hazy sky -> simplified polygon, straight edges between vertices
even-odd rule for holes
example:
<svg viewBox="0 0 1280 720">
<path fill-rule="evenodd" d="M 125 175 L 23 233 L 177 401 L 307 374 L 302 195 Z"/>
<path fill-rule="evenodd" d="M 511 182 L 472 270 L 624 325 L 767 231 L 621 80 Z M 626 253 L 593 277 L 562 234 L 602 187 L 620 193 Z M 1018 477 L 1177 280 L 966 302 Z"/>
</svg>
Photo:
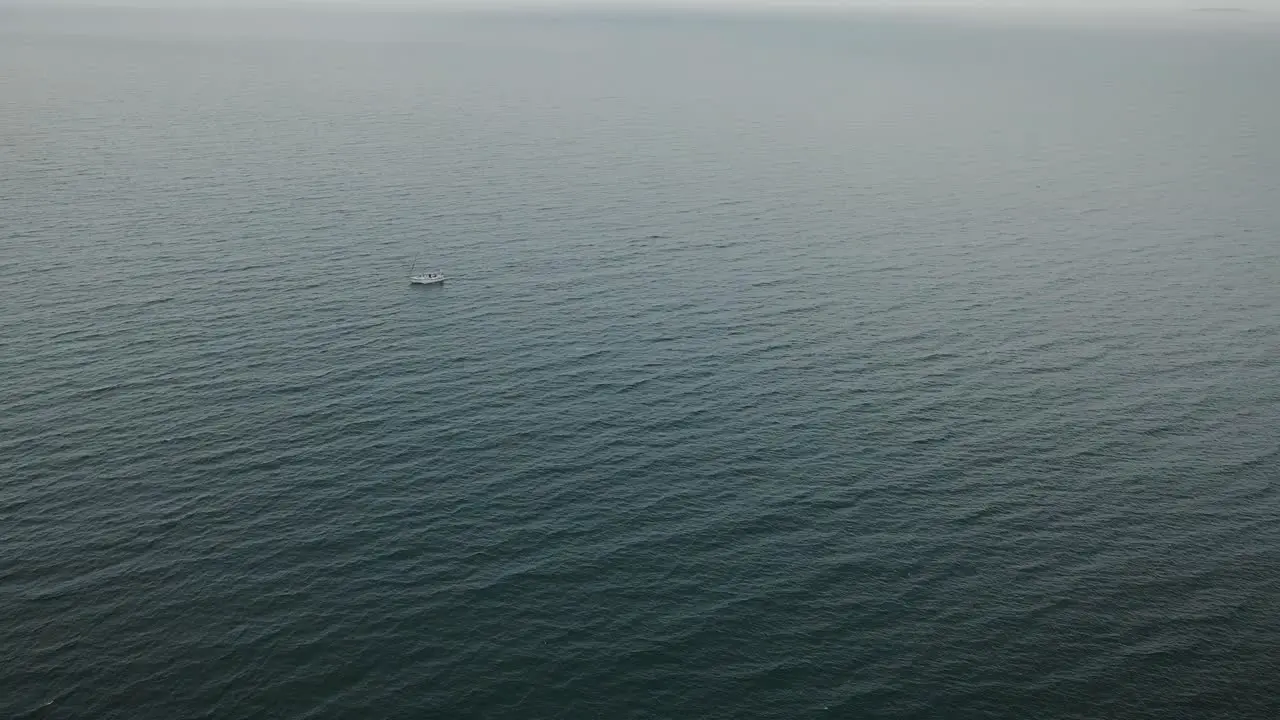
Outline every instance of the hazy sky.
<svg viewBox="0 0 1280 720">
<path fill-rule="evenodd" d="M 1071 9 L 1105 10 L 1160 9 L 1183 10 L 1206 8 L 1242 8 L 1251 10 L 1280 11 L 1280 0 L 0 0 L 0 5 L 17 3 L 30 5 L 63 4 L 169 6 L 196 5 L 208 7 L 280 6 L 322 4 L 378 7 L 395 6 L 438 7 L 550 6 L 590 6 L 671 7 L 818 7 L 945 8 L 974 7 L 1066 10 Z"/>
<path fill-rule="evenodd" d="M 1216 8 L 1280 9 L 1280 0 L 309 0 L 314 2 L 373 5 L 511 5 L 557 5 L 561 4 L 588 5 L 671 6 L 792 6 L 909 7 L 944 6 L 1050 8 L 1135 8 L 1139 7 L 1183 9 Z"/>
<path fill-rule="evenodd" d="M 1280 9 L 1280 0 L 152 0 L 66 0 L 66 4 L 129 4 L 231 6 L 258 5 L 329 4 L 380 6 L 391 5 L 429 6 L 442 5 L 627 5 L 635 7 L 656 6 L 767 6 L 932 7 L 946 6 L 1048 8 L 1135 8 L 1140 7 L 1182 9 L 1217 8 Z M 46 4 L 43 0 L 17 1 L 21 4 Z M 7 3 L 0 0 L 0 4 L 13 4 L 13 0 Z"/>
<path fill-rule="evenodd" d="M 554 5 L 558 4 L 595 5 L 723 6 L 840 6 L 863 7 L 868 6 L 903 7 L 946 6 L 1049 8 L 1085 7 L 1090 8 L 1122 7 L 1129 8 L 1141 7 L 1186 9 L 1203 8 L 1221 8 L 1280 9 L 1280 0 L 464 0 L 310 0 L 315 2 L 374 5 L 396 4 L 401 5 Z"/>
</svg>

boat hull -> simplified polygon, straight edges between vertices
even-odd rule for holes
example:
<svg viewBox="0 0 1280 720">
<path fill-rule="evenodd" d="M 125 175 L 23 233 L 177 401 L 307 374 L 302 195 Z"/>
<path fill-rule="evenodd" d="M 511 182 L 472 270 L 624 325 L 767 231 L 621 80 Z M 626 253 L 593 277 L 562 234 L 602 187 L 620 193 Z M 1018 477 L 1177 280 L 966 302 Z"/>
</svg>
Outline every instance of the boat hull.
<svg viewBox="0 0 1280 720">
<path fill-rule="evenodd" d="M 442 276 L 414 276 L 409 279 L 411 284 L 431 285 L 444 283 L 445 278 Z"/>
</svg>

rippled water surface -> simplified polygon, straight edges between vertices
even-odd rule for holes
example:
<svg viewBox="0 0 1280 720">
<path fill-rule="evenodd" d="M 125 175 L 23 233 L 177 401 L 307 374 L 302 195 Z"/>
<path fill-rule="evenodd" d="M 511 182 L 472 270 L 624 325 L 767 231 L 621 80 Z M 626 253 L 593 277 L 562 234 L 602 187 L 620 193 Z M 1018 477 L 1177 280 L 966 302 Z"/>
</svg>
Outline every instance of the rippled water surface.
<svg viewBox="0 0 1280 720">
<path fill-rule="evenodd" d="M 1010 18 L 632 15 L 437 16 L 413 13 L 44 11 L 8 8 L 0 22 L 0 717 L 35 718 L 1273 718 L 1280 714 L 1280 439 L 1280 26 L 1258 18 L 1189 17 L 1107 22 Z M 407 285 L 411 261 L 451 276 L 440 289 Z"/>
</svg>

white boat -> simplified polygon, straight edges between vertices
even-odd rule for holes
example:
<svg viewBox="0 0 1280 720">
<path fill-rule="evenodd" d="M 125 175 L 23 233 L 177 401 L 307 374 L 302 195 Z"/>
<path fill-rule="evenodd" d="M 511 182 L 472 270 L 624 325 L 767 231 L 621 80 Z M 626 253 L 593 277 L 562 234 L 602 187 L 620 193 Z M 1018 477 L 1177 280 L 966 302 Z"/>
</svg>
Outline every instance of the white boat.
<svg viewBox="0 0 1280 720">
<path fill-rule="evenodd" d="M 410 271 L 410 284 L 421 284 L 425 285 L 440 284 L 444 282 L 445 278 L 443 274 L 439 272 L 431 272 L 418 275 L 414 275 L 413 271 L 416 267 L 417 256 L 416 256 Z"/>
<path fill-rule="evenodd" d="M 410 284 L 422 284 L 426 285 L 443 283 L 445 279 L 442 273 L 434 272 L 414 276 L 410 276 Z"/>
</svg>

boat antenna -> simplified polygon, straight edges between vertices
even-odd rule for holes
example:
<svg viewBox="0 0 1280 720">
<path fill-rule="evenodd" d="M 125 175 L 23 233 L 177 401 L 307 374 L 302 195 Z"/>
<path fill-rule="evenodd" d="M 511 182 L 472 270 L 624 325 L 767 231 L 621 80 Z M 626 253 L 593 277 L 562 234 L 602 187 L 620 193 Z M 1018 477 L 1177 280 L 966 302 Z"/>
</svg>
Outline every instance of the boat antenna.
<svg viewBox="0 0 1280 720">
<path fill-rule="evenodd" d="M 413 271 L 416 267 L 416 263 L 419 256 L 420 256 L 420 252 L 419 254 L 415 256 L 413 263 L 411 266 L 410 275 L 412 275 Z"/>
</svg>

